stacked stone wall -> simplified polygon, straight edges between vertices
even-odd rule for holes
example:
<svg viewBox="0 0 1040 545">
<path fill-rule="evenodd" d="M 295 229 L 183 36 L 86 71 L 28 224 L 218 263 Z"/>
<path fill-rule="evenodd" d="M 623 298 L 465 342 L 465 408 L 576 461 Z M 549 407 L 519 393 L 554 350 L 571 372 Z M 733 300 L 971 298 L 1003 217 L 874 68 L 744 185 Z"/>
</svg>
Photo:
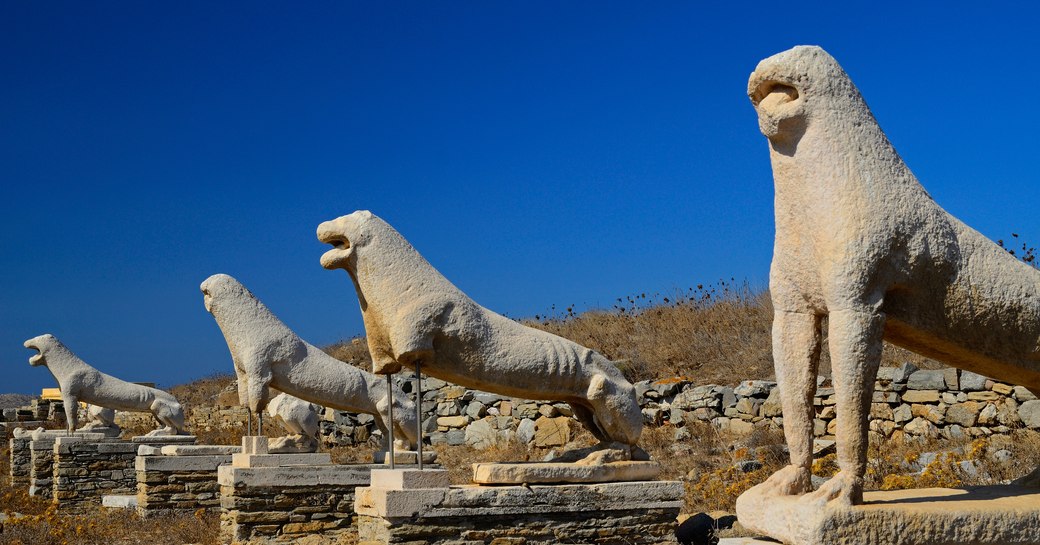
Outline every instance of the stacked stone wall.
<svg viewBox="0 0 1040 545">
<path fill-rule="evenodd" d="M 53 497 L 60 509 L 74 512 L 83 510 L 90 505 L 100 505 L 102 495 L 133 495 L 136 491 L 136 474 L 134 464 L 138 447 L 135 443 L 119 441 L 99 442 L 77 441 L 73 438 L 60 438 L 55 442 L 53 465 L 54 480 Z"/>
<path fill-rule="evenodd" d="M 29 485 L 32 464 L 31 453 L 29 446 L 32 438 L 26 437 L 19 437 L 9 439 L 10 471 L 9 473 L 11 485 L 21 487 Z"/>
<path fill-rule="evenodd" d="M 875 386 L 870 427 L 874 435 L 888 437 L 978 437 L 1005 433 L 1018 428 L 1040 429 L 1040 402 L 1030 391 L 958 369 L 920 370 L 909 364 L 896 368 L 881 368 Z M 423 429 L 427 442 L 483 448 L 499 441 L 516 441 L 541 447 L 560 447 L 570 440 L 572 431 L 580 427 L 566 403 L 518 399 L 469 389 L 432 378 L 423 379 Z M 783 422 L 779 392 L 774 381 L 744 381 L 737 386 L 699 385 L 684 377 L 635 383 L 645 423 L 650 426 L 668 426 L 674 429 L 676 441 L 690 438 L 689 424 L 700 420 L 728 433 L 747 434 L 759 429 L 781 430 Z M 322 426 L 325 444 L 354 444 L 380 434 L 371 416 L 326 410 Z M 820 375 L 814 403 L 816 409 L 815 436 L 830 440 L 835 428 L 836 400 L 829 377 Z M 401 381 L 406 393 L 412 391 L 412 381 Z"/>
<path fill-rule="evenodd" d="M 327 537 L 333 537 L 345 533 L 356 533 L 354 506 L 355 488 L 369 484 L 371 466 L 314 466 L 239 468 L 224 466 L 217 470 L 221 493 L 221 537 L 224 543 L 292 543 L 310 534 L 321 534 Z"/>
<path fill-rule="evenodd" d="M 36 440 L 31 440 L 29 444 L 30 454 L 30 461 L 29 494 L 50 500 L 53 496 L 53 467 L 55 438 L 47 437 Z"/>
<path fill-rule="evenodd" d="M 198 509 L 204 509 L 214 511 L 220 509 L 220 487 L 217 482 L 217 466 L 231 463 L 232 455 L 170 456 L 157 456 L 138 456 L 135 463 L 137 486 L 137 511 L 142 516 L 147 517 L 167 514 L 173 512 L 192 512 Z"/>
</svg>

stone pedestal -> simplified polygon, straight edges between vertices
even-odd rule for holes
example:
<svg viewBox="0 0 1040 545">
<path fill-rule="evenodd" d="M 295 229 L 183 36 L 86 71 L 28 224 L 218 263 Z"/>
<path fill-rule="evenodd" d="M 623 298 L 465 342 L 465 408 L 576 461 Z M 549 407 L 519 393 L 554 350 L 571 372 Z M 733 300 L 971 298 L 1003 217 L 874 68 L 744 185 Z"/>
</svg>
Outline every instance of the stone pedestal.
<svg viewBox="0 0 1040 545">
<path fill-rule="evenodd" d="M 990 486 L 961 489 L 926 489 L 866 492 L 864 505 L 848 507 L 804 501 L 795 496 L 765 496 L 753 488 L 738 498 L 737 511 L 740 522 L 745 528 L 772 537 L 790 545 L 1013 545 L 1040 544 L 1040 489 L 1014 486 Z"/>
<path fill-rule="evenodd" d="M 129 442 L 113 440 L 107 441 L 86 440 L 75 436 L 56 438 L 54 445 L 53 469 L 54 479 L 52 497 L 62 511 L 79 512 L 91 505 L 100 505 L 102 496 L 111 494 L 124 495 L 134 494 L 136 487 L 136 480 L 133 468 L 137 445 Z"/>
<path fill-rule="evenodd" d="M 9 473 L 11 485 L 17 487 L 24 487 L 29 485 L 32 465 L 31 462 L 31 452 L 29 446 L 31 441 L 30 437 L 22 436 L 9 439 L 10 470 Z"/>
<path fill-rule="evenodd" d="M 220 510 L 220 487 L 217 481 L 217 468 L 231 463 L 232 455 L 240 451 L 241 447 L 208 445 L 171 445 L 159 448 L 149 447 L 140 447 L 135 462 L 137 486 L 136 508 L 139 515 L 147 517 L 179 512 L 193 512 L 199 509 Z"/>
<path fill-rule="evenodd" d="M 354 488 L 369 485 L 371 470 L 377 465 L 333 465 L 327 454 L 269 454 L 266 437 L 244 437 L 242 453 L 234 454 L 231 465 L 220 466 L 217 471 L 217 481 L 220 487 L 221 523 L 221 538 L 224 543 L 275 543 L 292 542 L 309 534 L 333 536 L 354 531 Z"/>
<path fill-rule="evenodd" d="M 137 490 L 135 460 L 142 441 L 126 441 L 89 434 L 55 437 L 51 448 L 52 490 L 50 495 L 62 511 L 80 512 L 88 506 L 100 504 L 103 495 L 135 495 Z M 150 437 L 143 442 L 152 445 L 161 445 L 168 437 Z M 178 436 L 177 442 L 194 441 L 193 436 Z M 34 471 L 38 470 L 35 447 L 37 440 L 32 442 L 34 457 Z M 44 458 L 40 450 L 40 460 Z"/>
<path fill-rule="evenodd" d="M 683 484 L 676 481 L 661 481 L 519 486 L 448 486 L 446 474 L 435 470 L 374 470 L 371 486 L 357 489 L 355 507 L 358 517 L 359 544 L 378 545 L 397 543 L 423 543 L 429 545 L 455 543 L 479 544 L 518 543 L 533 545 L 565 543 L 634 544 L 675 543 L 676 518 L 683 503 Z"/>
</svg>

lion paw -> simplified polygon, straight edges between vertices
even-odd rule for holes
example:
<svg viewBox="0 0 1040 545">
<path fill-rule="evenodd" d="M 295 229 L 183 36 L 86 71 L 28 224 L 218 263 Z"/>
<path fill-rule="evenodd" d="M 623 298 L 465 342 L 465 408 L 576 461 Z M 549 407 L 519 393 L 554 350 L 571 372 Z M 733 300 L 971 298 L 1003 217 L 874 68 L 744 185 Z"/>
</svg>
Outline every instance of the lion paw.
<svg viewBox="0 0 1040 545">
<path fill-rule="evenodd" d="M 801 500 L 806 502 L 822 504 L 832 502 L 847 506 L 861 504 L 863 500 L 863 478 L 849 474 L 843 471 L 839 472 L 814 492 L 805 495 Z"/>
<path fill-rule="evenodd" d="M 811 491 L 811 474 L 808 468 L 801 467 L 793 465 L 789 465 L 774 473 L 764 482 L 755 487 L 760 494 L 770 496 L 781 496 L 800 495 Z"/>
</svg>

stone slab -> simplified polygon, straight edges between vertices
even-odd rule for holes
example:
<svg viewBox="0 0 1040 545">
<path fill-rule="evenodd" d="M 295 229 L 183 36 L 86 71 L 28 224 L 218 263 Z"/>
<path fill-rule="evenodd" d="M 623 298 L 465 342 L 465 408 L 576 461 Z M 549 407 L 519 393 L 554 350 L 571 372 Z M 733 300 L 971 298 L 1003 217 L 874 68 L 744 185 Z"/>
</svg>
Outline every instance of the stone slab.
<svg viewBox="0 0 1040 545">
<path fill-rule="evenodd" d="M 102 497 L 102 506 L 112 508 L 121 508 L 132 509 L 137 507 L 137 495 L 106 495 Z"/>
<path fill-rule="evenodd" d="M 217 471 L 217 481 L 220 486 L 227 486 L 235 488 L 252 487 L 258 488 L 269 487 L 278 487 L 285 488 L 326 485 L 346 485 L 369 486 L 372 469 L 384 469 L 384 466 L 371 464 L 344 464 L 342 465 L 294 466 L 276 467 L 237 467 L 229 465 L 220 466 Z"/>
<path fill-rule="evenodd" d="M 679 509 L 683 506 L 684 487 L 681 481 L 638 481 L 634 482 L 489 487 L 476 485 L 456 486 L 441 489 L 399 490 L 371 487 L 357 488 L 356 493 L 355 510 L 358 514 L 381 518 L 413 517 L 421 514 L 422 518 L 524 515 L 556 513 L 573 513 L 587 511 L 623 511 L 635 508 L 646 509 Z"/>
<path fill-rule="evenodd" d="M 716 545 L 775 545 L 780 542 L 766 538 L 738 537 L 732 538 L 723 538 L 718 541 Z"/>
<path fill-rule="evenodd" d="M 228 445 L 167 445 L 160 448 L 160 453 L 165 456 L 190 456 L 213 455 L 231 455 L 241 452 L 242 448 L 240 446 Z"/>
<path fill-rule="evenodd" d="M 448 471 L 444 469 L 374 469 L 371 473 L 371 486 L 375 487 L 400 490 L 426 489 L 433 488 L 447 488 L 450 484 Z"/>
<path fill-rule="evenodd" d="M 131 440 L 132 442 L 140 444 L 160 444 L 164 445 L 177 444 L 194 444 L 197 440 L 196 436 L 190 435 L 167 435 L 163 436 L 134 436 Z"/>
<path fill-rule="evenodd" d="M 144 471 L 177 472 L 212 471 L 219 466 L 231 463 L 231 455 L 171 456 L 144 456 L 138 455 L 135 460 L 135 471 Z"/>
<path fill-rule="evenodd" d="M 232 455 L 232 465 L 236 467 L 248 468 L 265 467 L 272 467 L 328 465 L 332 464 L 330 454 L 324 453 L 280 454 L 255 454 L 237 453 Z"/>
<path fill-rule="evenodd" d="M 417 464 L 417 453 L 414 451 L 394 451 L 394 460 L 395 464 L 412 465 Z M 378 451 L 373 453 L 373 463 L 380 464 L 389 464 L 389 458 L 386 451 Z M 437 458 L 437 453 L 430 450 L 424 450 L 423 455 L 423 460 L 424 464 L 432 464 L 436 462 Z"/>
<path fill-rule="evenodd" d="M 655 479 L 660 473 L 661 469 L 659 463 L 652 461 L 624 461 L 593 465 L 581 465 L 573 463 L 532 462 L 526 463 L 473 463 L 473 482 L 479 484 L 570 483 L 592 483 L 638 481 L 649 481 Z"/>
<path fill-rule="evenodd" d="M 1009 485 L 950 489 L 926 489 L 866 492 L 864 505 L 849 507 L 804 501 L 795 496 L 765 496 L 752 489 L 738 498 L 737 511 L 740 522 L 745 528 L 780 540 L 789 545 L 993 545 L 1020 545 L 1040 543 L 1040 489 Z"/>
</svg>

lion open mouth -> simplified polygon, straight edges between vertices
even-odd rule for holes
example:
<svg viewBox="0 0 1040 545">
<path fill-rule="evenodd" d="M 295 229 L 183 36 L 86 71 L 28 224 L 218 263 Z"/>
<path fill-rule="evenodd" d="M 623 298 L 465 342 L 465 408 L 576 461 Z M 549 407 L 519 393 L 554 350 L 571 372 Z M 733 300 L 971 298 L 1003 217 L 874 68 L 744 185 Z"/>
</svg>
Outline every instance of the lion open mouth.
<svg viewBox="0 0 1040 545">
<path fill-rule="evenodd" d="M 320 241 L 331 245 L 333 248 L 322 255 L 320 261 L 321 265 L 327 269 L 340 268 L 351 255 L 351 246 L 346 237 L 335 235 L 327 235 L 318 238 Z"/>
</svg>

